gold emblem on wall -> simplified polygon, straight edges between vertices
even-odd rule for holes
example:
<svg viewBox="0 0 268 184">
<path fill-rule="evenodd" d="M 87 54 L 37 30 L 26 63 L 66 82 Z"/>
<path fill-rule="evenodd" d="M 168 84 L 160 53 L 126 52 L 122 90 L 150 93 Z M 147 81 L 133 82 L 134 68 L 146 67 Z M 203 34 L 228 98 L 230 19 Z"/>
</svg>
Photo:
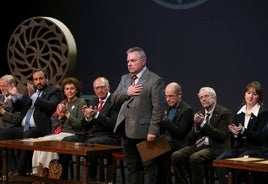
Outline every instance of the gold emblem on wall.
<svg viewBox="0 0 268 184">
<path fill-rule="evenodd" d="M 18 81 L 18 88 L 20 92 L 24 89 L 27 81 L 31 80 L 32 71 L 39 68 L 45 69 L 48 73 L 49 82 L 57 86 L 61 82 L 63 78 L 72 74 L 74 70 L 76 60 L 77 52 L 75 41 L 69 29 L 60 21 L 54 18 L 48 17 L 33 17 L 22 22 L 14 31 L 9 41 L 7 54 L 9 67 L 12 74 Z"/>
</svg>

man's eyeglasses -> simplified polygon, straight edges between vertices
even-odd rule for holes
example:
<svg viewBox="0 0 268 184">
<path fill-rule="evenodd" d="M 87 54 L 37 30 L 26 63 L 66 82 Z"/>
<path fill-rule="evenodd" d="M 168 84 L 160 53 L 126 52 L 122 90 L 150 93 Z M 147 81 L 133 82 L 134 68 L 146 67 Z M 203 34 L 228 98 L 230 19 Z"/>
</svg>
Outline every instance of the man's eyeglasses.
<svg viewBox="0 0 268 184">
<path fill-rule="evenodd" d="M 95 85 L 94 90 L 103 90 L 107 88 L 107 86 L 96 86 Z"/>
</svg>

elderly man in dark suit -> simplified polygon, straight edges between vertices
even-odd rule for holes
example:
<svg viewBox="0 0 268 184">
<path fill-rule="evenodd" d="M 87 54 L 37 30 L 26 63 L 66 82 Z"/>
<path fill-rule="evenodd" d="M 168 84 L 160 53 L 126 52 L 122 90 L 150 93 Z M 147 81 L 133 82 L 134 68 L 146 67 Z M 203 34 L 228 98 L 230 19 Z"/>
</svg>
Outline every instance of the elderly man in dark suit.
<svg viewBox="0 0 268 184">
<path fill-rule="evenodd" d="M 0 78 L 0 92 L 1 90 L 0 99 L 0 129 L 4 129 L 7 128 L 12 127 L 15 125 L 16 121 L 20 116 L 20 112 L 16 112 L 14 107 L 14 103 L 12 100 L 12 96 L 8 90 L 17 84 L 16 80 L 12 75 L 6 74 Z M 15 156 L 11 156 L 11 155 L 15 155 L 15 150 L 13 149 L 9 149 L 8 152 L 9 157 L 8 158 L 8 170 L 14 170 L 15 168 Z M 18 94 L 18 97 L 20 97 L 20 94 Z"/>
<path fill-rule="evenodd" d="M 209 87 L 204 87 L 199 90 L 198 96 L 201 103 L 203 109 L 194 115 L 194 124 L 189 136 L 190 141 L 191 145 L 182 148 L 172 154 L 171 158 L 175 176 L 175 183 L 186 184 L 188 183 L 187 177 L 188 175 L 186 171 L 190 169 L 191 173 L 190 176 L 193 184 L 198 184 L 203 183 L 204 169 L 204 163 L 214 159 L 220 154 L 224 151 L 230 148 L 230 138 L 228 130 L 228 126 L 232 121 L 232 114 L 230 110 L 218 104 L 217 105 L 216 93 L 213 88 Z"/>
<path fill-rule="evenodd" d="M 26 93 L 19 99 L 16 88 L 14 85 L 10 91 L 12 95 L 12 100 L 15 101 L 15 108 L 21 110 L 21 116 L 16 119 L 16 123 L 15 127 L 8 128 L 1 130 L 0 135 L 0 140 L 10 139 L 33 138 L 39 137 L 47 135 L 51 133 L 51 117 L 61 99 L 61 94 L 60 89 L 52 86 L 48 83 L 48 79 L 47 74 L 44 70 L 40 69 L 33 72 L 32 77 L 33 81 L 33 85 L 28 83 Z M 26 174 L 26 172 L 31 172 L 31 167 L 32 151 L 26 151 L 22 150 L 15 171 L 9 171 L 9 176 L 14 175 L 16 176 Z"/>
<path fill-rule="evenodd" d="M 144 174 L 144 184 L 152 184 L 156 183 L 157 175 L 157 167 L 156 160 L 154 159 L 143 164 L 136 146 L 140 142 L 145 140 L 150 141 L 154 141 L 160 132 L 160 128 L 159 124 L 163 116 L 165 99 L 164 96 L 164 89 L 165 85 L 163 79 L 149 70 L 146 66 L 146 61 L 147 61 L 145 53 L 140 47 L 132 47 L 127 52 L 127 65 L 129 73 L 122 76 L 119 84 L 112 96 L 112 101 L 118 104 L 122 104 L 116 123 L 114 130 L 122 133 L 122 146 L 125 160 L 127 165 L 128 173 L 128 184 L 138 184 L 142 182 L 141 173 L 142 171 Z"/>
<path fill-rule="evenodd" d="M 16 86 L 16 80 L 12 75 L 6 74 L 0 78 L 0 92 L 1 90 L 0 99 L 0 128 L 6 128 L 14 126 L 14 117 L 15 119 L 19 117 L 19 112 L 15 112 L 14 105 L 14 103 L 11 98 L 12 96 L 9 92 L 9 90 L 7 90 L 13 86 Z"/>
</svg>

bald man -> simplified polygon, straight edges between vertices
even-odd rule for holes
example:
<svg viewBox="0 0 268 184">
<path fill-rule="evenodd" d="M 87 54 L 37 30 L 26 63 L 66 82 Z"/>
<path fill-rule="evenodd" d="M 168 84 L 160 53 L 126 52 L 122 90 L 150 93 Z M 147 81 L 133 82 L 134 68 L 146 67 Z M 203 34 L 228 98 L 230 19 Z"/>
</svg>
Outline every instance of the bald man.
<svg viewBox="0 0 268 184">
<path fill-rule="evenodd" d="M 170 157 L 171 153 L 181 148 L 187 144 L 186 136 L 190 131 L 192 127 L 193 123 L 193 110 L 191 106 L 182 100 L 182 89 L 180 85 L 176 82 L 171 82 L 166 86 L 165 91 L 165 96 L 168 106 L 165 111 L 165 115 L 164 119 L 160 123 L 161 133 L 164 134 L 172 150 L 159 158 L 159 176 L 158 183 L 160 184 L 167 183 L 171 183 L 171 177 L 167 176 L 167 172 L 163 169 L 169 167 L 165 165 L 170 162 Z"/>
</svg>

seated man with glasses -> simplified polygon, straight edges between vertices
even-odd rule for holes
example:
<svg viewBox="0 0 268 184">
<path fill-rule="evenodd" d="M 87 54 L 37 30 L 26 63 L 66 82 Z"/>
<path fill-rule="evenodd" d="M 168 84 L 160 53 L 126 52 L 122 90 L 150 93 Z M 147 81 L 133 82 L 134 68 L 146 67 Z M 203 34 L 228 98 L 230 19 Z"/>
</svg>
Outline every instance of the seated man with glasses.
<svg viewBox="0 0 268 184">
<path fill-rule="evenodd" d="M 231 144 L 228 130 L 228 126 L 232 121 L 232 115 L 231 111 L 227 108 L 217 103 L 217 98 L 216 93 L 214 89 L 210 87 L 202 87 L 199 91 L 198 96 L 200 103 L 202 107 L 194 116 L 194 123 L 191 130 L 188 135 L 187 139 L 189 140 L 188 146 L 186 146 L 176 151 L 171 155 L 171 159 L 174 170 L 175 179 L 175 183 L 179 183 L 181 184 L 188 183 L 188 178 L 192 184 L 196 184 L 203 183 L 204 169 L 204 164 L 214 159 L 223 152 L 228 149 L 229 149 Z M 190 172 L 188 176 L 189 170 Z"/>
</svg>

